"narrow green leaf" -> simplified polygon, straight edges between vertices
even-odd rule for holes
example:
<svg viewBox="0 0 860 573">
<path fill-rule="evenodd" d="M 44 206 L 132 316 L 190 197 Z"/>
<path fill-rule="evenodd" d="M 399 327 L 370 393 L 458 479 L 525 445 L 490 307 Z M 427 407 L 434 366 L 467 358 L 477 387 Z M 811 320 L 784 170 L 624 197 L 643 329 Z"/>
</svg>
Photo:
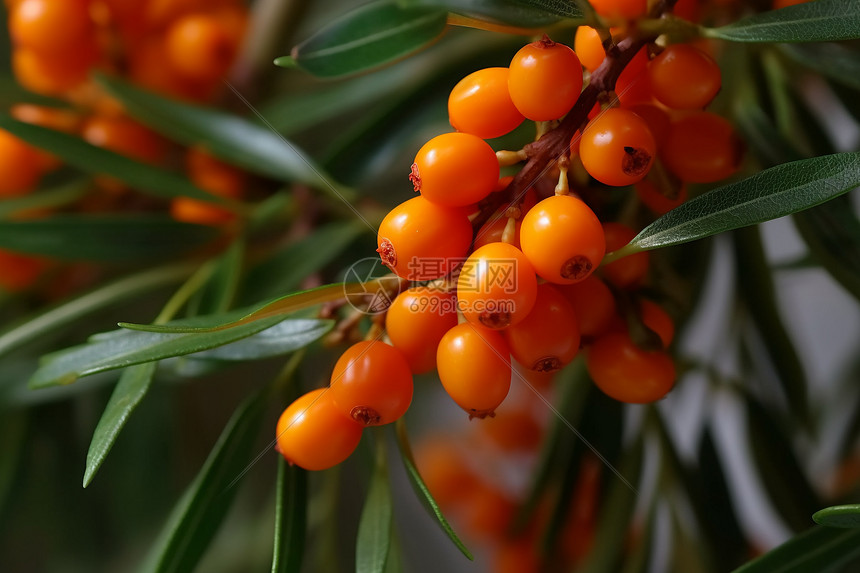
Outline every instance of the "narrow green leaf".
<svg viewBox="0 0 860 573">
<path fill-rule="evenodd" d="M 265 401 L 261 395 L 252 395 L 242 403 L 230 419 L 202 468 L 176 505 L 159 537 L 141 568 L 141 573 L 186 573 L 192 571 L 214 536 L 227 512 L 238 489 L 234 483 L 242 475 L 251 459 L 255 440 L 264 411 Z"/>
<path fill-rule="evenodd" d="M 446 25 L 446 14 L 442 10 L 413 7 L 401 8 L 396 1 L 384 0 L 365 5 L 335 20 L 316 34 L 293 48 L 291 56 L 297 66 L 314 75 L 321 77 L 336 77 L 355 73 L 398 60 L 424 47 L 436 39 L 444 32 Z"/>
<path fill-rule="evenodd" d="M 98 81 L 108 92 L 122 102 L 129 114 L 164 135 L 186 145 L 202 144 L 213 154 L 227 162 L 241 167 L 251 172 L 286 182 L 300 182 L 324 190 L 332 188 L 347 199 L 353 199 L 352 192 L 332 181 L 313 161 L 294 144 L 267 126 L 224 112 L 171 100 L 150 92 L 135 87 L 115 77 L 99 76 Z"/>
<path fill-rule="evenodd" d="M 396 429 L 401 458 L 410 481 L 421 503 L 459 550 L 470 560 L 474 560 L 473 556 L 456 534 L 448 522 L 423 480 L 415 463 L 404 419 L 400 418 L 396 423 Z"/>
<path fill-rule="evenodd" d="M 0 226 L 0 247 L 27 253 L 44 255 L 59 259 L 96 261 L 103 262 L 130 262 L 180 256 L 211 241 L 218 235 L 219 231 L 212 227 L 179 222 L 163 215 L 112 215 L 60 214 L 49 218 L 2 222 Z"/>
<path fill-rule="evenodd" d="M 283 457 L 279 457 L 276 490 L 276 506 L 273 559 L 271 573 L 300 573 L 303 558 L 306 527 L 307 495 L 307 472 L 299 467 L 287 463 Z"/>
<path fill-rule="evenodd" d="M 627 254 L 680 244 L 784 216 L 818 205 L 860 186 L 860 152 L 836 154 L 786 163 L 763 171 L 744 180 L 715 189 L 691 200 L 662 216 L 646 227 L 626 246 L 605 259 L 609 262 Z"/>
<path fill-rule="evenodd" d="M 739 568 L 733 573 L 802 573 L 819 572 L 847 562 L 860 554 L 860 529 L 847 530 L 827 527 L 813 527 L 776 548 Z"/>
<path fill-rule="evenodd" d="M 214 263 L 214 269 L 211 276 L 203 288 L 197 291 L 196 297 L 193 301 L 193 310 L 188 313 L 194 315 L 200 314 L 205 315 L 225 312 L 232 306 L 237 293 L 241 277 L 245 248 L 245 241 L 240 238 L 233 241 L 224 253 L 220 255 Z"/>
<path fill-rule="evenodd" d="M 236 208 L 237 205 L 198 188 L 185 178 L 179 175 L 90 144 L 80 138 L 61 132 L 38 126 L 17 121 L 5 115 L 0 115 L 0 128 L 4 129 L 33 145 L 60 157 L 64 162 L 86 173 L 113 176 L 138 190 L 158 197 L 171 198 L 183 196 L 221 205 L 229 204 Z"/>
<path fill-rule="evenodd" d="M 100 372 L 202 351 L 221 346 L 251 336 L 284 320 L 284 316 L 276 316 L 226 329 L 207 333 L 171 334 L 127 331 L 123 330 L 94 336 L 90 343 L 63 350 L 44 356 L 39 368 L 30 379 L 30 387 L 35 389 L 61 384 L 69 384 L 81 377 Z"/>
<path fill-rule="evenodd" d="M 0 219 L 5 219 L 25 211 L 40 209 L 52 209 L 68 205 L 75 202 L 84 196 L 89 190 L 91 184 L 89 180 L 77 180 L 48 189 L 39 190 L 22 197 L 3 199 L 0 203 Z"/>
<path fill-rule="evenodd" d="M 789 406 L 794 422 L 808 431 L 812 429 L 812 419 L 807 396 L 808 383 L 803 363 L 795 345 L 787 330 L 776 302 L 776 291 L 758 228 L 751 227 L 735 231 L 734 239 L 738 287 L 746 308 L 753 320 L 769 357 L 776 371 L 777 377 Z"/>
<path fill-rule="evenodd" d="M 815 522 L 823 526 L 843 528 L 860 528 L 860 504 L 846 505 L 832 506 L 818 511 L 812 516 Z"/>
<path fill-rule="evenodd" d="M 148 391 L 157 367 L 157 363 L 153 362 L 130 367 L 123 372 L 99 421 L 90 444 L 87 456 L 83 485 L 85 488 L 89 485 L 113 446 L 117 437 L 131 415 Z"/>
<path fill-rule="evenodd" d="M 781 51 L 800 64 L 845 86 L 860 91 L 860 51 L 855 47 L 849 45 L 834 43 L 810 43 L 808 44 L 784 44 L 780 46 Z"/>
<path fill-rule="evenodd" d="M 444 9 L 450 12 L 493 24 L 509 25 L 527 29 L 540 29 L 559 22 L 559 16 L 550 12 L 531 6 L 529 1 L 505 0 L 405 0 L 406 4 L 412 6 L 423 6 Z M 566 11 L 575 10 L 573 2 L 553 2 Z"/>
<path fill-rule="evenodd" d="M 513 3 L 519 6 L 530 7 L 544 14 L 564 18 L 578 20 L 583 18 L 583 14 L 576 1 L 566 0 L 512 0 Z"/>
<path fill-rule="evenodd" d="M 737 42 L 814 42 L 847 40 L 860 38 L 860 15 L 855 0 L 817 0 L 773 11 L 763 12 L 718 28 L 704 29 L 703 33 L 706 37 L 717 38 Z"/>
<path fill-rule="evenodd" d="M 297 319 L 289 319 L 275 325 L 247 338 L 222 346 L 194 354 L 190 357 L 196 360 L 216 360 L 239 361 L 257 360 L 286 354 L 308 345 L 322 337 L 332 329 L 335 324 L 335 320 Z"/>
<path fill-rule="evenodd" d="M 393 520 L 392 501 L 384 436 L 380 431 L 376 436 L 376 451 L 374 468 L 359 523 L 356 545 L 356 573 L 384 573 L 390 546 Z"/>
<path fill-rule="evenodd" d="M 58 107 L 67 108 L 69 104 L 67 102 L 50 97 L 33 93 L 23 88 L 14 78 L 3 74 L 0 78 L 0 109 L 6 110 L 13 105 L 23 103 L 35 104 L 50 107 Z"/>
</svg>

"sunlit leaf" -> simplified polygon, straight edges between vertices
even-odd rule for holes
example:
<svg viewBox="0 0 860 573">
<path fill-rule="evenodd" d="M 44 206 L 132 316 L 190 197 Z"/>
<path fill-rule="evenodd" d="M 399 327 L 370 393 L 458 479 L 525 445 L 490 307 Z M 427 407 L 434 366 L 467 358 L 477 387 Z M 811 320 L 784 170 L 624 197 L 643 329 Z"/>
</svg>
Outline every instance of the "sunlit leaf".
<svg viewBox="0 0 860 573">
<path fill-rule="evenodd" d="M 812 516 L 815 522 L 824 526 L 843 528 L 860 528 L 860 504 L 847 505 L 833 506 L 818 511 Z"/>
<path fill-rule="evenodd" d="M 317 76 L 324 77 L 333 77 L 351 74 L 397 60 L 422 48 L 440 36 L 446 28 L 446 15 L 442 10 L 413 7 L 400 7 L 396 1 L 383 0 L 365 5 L 339 18 L 294 48 L 290 56 L 275 60 L 276 65 L 295 65 Z"/>
<path fill-rule="evenodd" d="M 6 221 L 0 226 L 0 247 L 27 253 L 43 255 L 59 259 L 99 261 L 106 262 L 128 262 L 176 257 L 208 243 L 218 236 L 218 230 L 212 227 L 179 222 L 162 215 L 109 215 L 61 214 L 46 218 Z"/>
<path fill-rule="evenodd" d="M 788 541 L 769 552 L 735 570 L 734 573 L 806 573 L 824 571 L 831 571 L 833 567 L 843 564 L 860 555 L 860 529 L 848 529 L 820 527 L 812 528 Z"/>
<path fill-rule="evenodd" d="M 273 559 L 271 573 L 299 573 L 301 569 L 306 529 L 307 493 L 307 472 L 298 466 L 288 464 L 284 458 L 279 456 L 276 490 L 276 499 Z"/>
<path fill-rule="evenodd" d="M 704 36 L 738 42 L 813 42 L 846 40 L 860 38 L 860 15 L 855 0 L 819 0 L 787 7 L 779 10 L 759 13 L 721 27 L 703 30 Z"/>
<path fill-rule="evenodd" d="M 299 319 L 290 319 L 275 325 L 247 338 L 222 346 L 194 354 L 192 358 L 196 360 L 217 360 L 240 361 L 256 360 L 286 354 L 308 345 L 322 337 L 332 329 L 335 324 L 335 320 Z"/>
<path fill-rule="evenodd" d="M 388 466 L 386 456 L 384 437 L 380 432 L 377 436 L 376 458 L 373 471 L 359 523 L 356 544 L 356 573 L 383 573 L 385 569 L 391 542 L 393 520 L 392 497 L 388 475 Z"/>
</svg>

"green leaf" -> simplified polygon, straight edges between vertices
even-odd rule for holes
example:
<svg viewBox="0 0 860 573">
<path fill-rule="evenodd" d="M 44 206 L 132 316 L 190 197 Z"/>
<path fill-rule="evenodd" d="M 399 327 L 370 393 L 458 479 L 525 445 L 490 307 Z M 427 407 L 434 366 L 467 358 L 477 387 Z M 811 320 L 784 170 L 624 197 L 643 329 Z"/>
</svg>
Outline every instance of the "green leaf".
<svg viewBox="0 0 860 573">
<path fill-rule="evenodd" d="M 860 529 L 848 530 L 824 527 L 814 527 L 739 568 L 733 573 L 801 573 L 820 572 L 844 563 L 860 554 Z"/>
<path fill-rule="evenodd" d="M 276 505 L 273 559 L 271 573 L 299 573 L 301 569 L 306 529 L 307 493 L 307 472 L 299 467 L 290 464 L 281 456 L 278 461 L 278 474 L 276 488 Z"/>
<path fill-rule="evenodd" d="M 535 9 L 544 14 L 571 19 L 582 19 L 583 15 L 582 11 L 577 5 L 576 1 L 566 0 L 513 0 L 513 3 L 519 6 L 530 7 Z"/>
<path fill-rule="evenodd" d="M 784 44 L 780 46 L 782 52 L 809 69 L 855 90 L 860 90 L 860 52 L 855 47 L 834 43 L 812 43 L 808 44 Z"/>
<path fill-rule="evenodd" d="M 241 208 L 238 204 L 229 201 L 198 188 L 182 176 L 124 156 L 106 149 L 94 146 L 75 136 L 46 128 L 17 121 L 7 116 L 0 115 L 0 128 L 4 129 L 33 145 L 58 156 L 66 163 L 86 173 L 97 175 L 107 175 L 118 179 L 140 191 L 159 197 L 168 198 L 183 196 L 221 205 L 229 204 L 233 208 Z"/>
<path fill-rule="evenodd" d="M 356 543 L 356 573 L 384 573 L 390 546 L 393 520 L 392 498 L 389 480 L 384 436 L 381 432 L 376 434 L 377 442 L 374 469 L 360 519 Z"/>
<path fill-rule="evenodd" d="M 313 36 L 293 48 L 289 59 L 281 58 L 274 61 L 276 65 L 293 64 L 314 75 L 321 77 L 336 77 L 355 73 L 398 60 L 424 47 L 441 36 L 446 27 L 446 14 L 442 10 L 413 7 L 402 8 L 394 1 L 385 0 L 365 5 L 332 22 Z"/>
<path fill-rule="evenodd" d="M 411 484 L 422 504 L 428 512 L 435 520 L 453 543 L 469 560 L 474 560 L 473 556 L 456 534 L 448 522 L 423 480 L 415 463 L 405 424 L 404 417 L 396 421 L 396 429 L 401 458 Z"/>
<path fill-rule="evenodd" d="M 141 332 L 121 330 L 94 336 L 90 343 L 63 350 L 44 356 L 39 367 L 30 380 L 30 387 L 34 389 L 61 384 L 69 384 L 81 377 L 100 372 L 202 351 L 221 346 L 251 336 L 284 320 L 285 316 L 275 316 L 230 328 L 213 332 L 186 334 L 172 334 Z"/>
<path fill-rule="evenodd" d="M 230 506 L 238 488 L 233 483 L 241 477 L 251 461 L 252 451 L 266 403 L 261 395 L 252 395 L 244 401 L 230 419 L 202 468 L 176 505 L 167 522 L 141 569 L 141 573 L 186 573 L 192 571 L 217 531 Z"/>
<path fill-rule="evenodd" d="M 738 42 L 814 42 L 847 40 L 860 38 L 860 15 L 855 0 L 817 0 L 773 11 L 763 12 L 718 28 L 703 29 L 703 36 Z"/>
<path fill-rule="evenodd" d="M 6 110 L 15 104 L 26 103 L 35 104 L 50 107 L 68 108 L 68 103 L 54 98 L 33 93 L 23 88 L 14 78 L 4 75 L 0 77 L 0 109 Z"/>
<path fill-rule="evenodd" d="M 558 23 L 560 17 L 551 11 L 539 9 L 531 4 L 552 4 L 565 11 L 572 13 L 576 10 L 572 2 L 544 2 L 540 0 L 531 1 L 503 0 L 405 0 L 406 5 L 431 7 L 445 9 L 450 12 L 472 18 L 492 24 L 510 25 L 526 29 L 539 29 Z M 578 19 L 580 16 L 571 16 Z"/>
<path fill-rule="evenodd" d="M 83 482 L 85 488 L 89 485 L 113 446 L 117 437 L 131 415 L 148 391 L 157 367 L 157 363 L 152 362 L 130 367 L 123 372 L 99 421 L 90 444 L 87 456 L 86 467 Z"/>
<path fill-rule="evenodd" d="M 233 241 L 224 253 L 213 262 L 214 266 L 211 276 L 203 288 L 197 291 L 196 296 L 193 300 L 193 312 L 189 311 L 190 315 L 206 315 L 226 312 L 233 304 L 242 274 L 242 267 L 245 250 L 245 241 L 240 238 Z"/>
<path fill-rule="evenodd" d="M 75 202 L 85 196 L 89 190 L 91 184 L 90 180 L 83 179 L 70 182 L 48 189 L 39 190 L 22 197 L 3 199 L 0 203 L 0 219 L 12 218 L 16 215 L 23 212 L 40 209 L 52 209 L 65 206 Z"/>
<path fill-rule="evenodd" d="M 812 516 L 815 522 L 823 526 L 843 528 L 860 528 L 860 504 L 846 505 L 832 506 L 818 511 Z"/>
<path fill-rule="evenodd" d="M 44 255 L 57 259 L 82 260 L 105 262 L 130 262 L 177 257 L 210 242 L 219 235 L 219 231 L 212 227 L 179 222 L 162 215 L 113 215 L 61 214 L 49 218 L 14 221 L 4 221 L 0 227 L 0 248 L 6 248 L 21 252 Z"/>
<path fill-rule="evenodd" d="M 604 262 L 610 262 L 627 254 L 680 244 L 784 216 L 818 205 L 860 186 L 860 152 L 836 154 L 782 164 L 763 171 L 744 180 L 715 189 L 683 204 L 662 216 L 646 227 L 626 246 L 606 258 Z"/>
<path fill-rule="evenodd" d="M 27 431 L 29 414 L 27 410 L 4 411 L 0 421 L 0 458 L 3 462 L 0 466 L 0 511 L 4 511 L 4 506 L 15 480 L 24 451 L 27 440 Z"/>
<path fill-rule="evenodd" d="M 62 304 L 26 317 L 20 323 L 13 325 L 0 335 L 0 357 L 38 339 L 47 333 L 56 331 L 74 324 L 79 320 L 94 313 L 137 297 L 144 293 L 180 282 L 194 271 L 195 264 L 182 263 L 150 269 L 107 283 L 96 289 L 76 297 Z"/>
<path fill-rule="evenodd" d="M 335 320 L 301 319 L 289 319 L 275 325 L 247 338 L 216 348 L 193 354 L 191 358 L 198 360 L 215 360 L 240 361 L 257 360 L 281 355 L 291 352 L 308 345 L 322 337 L 335 326 Z"/>
<path fill-rule="evenodd" d="M 241 167 L 251 172 L 282 181 L 303 183 L 324 190 L 331 189 L 348 199 L 353 199 L 351 191 L 336 184 L 304 153 L 294 144 L 279 134 L 272 128 L 220 111 L 175 101 L 135 87 L 115 77 L 99 76 L 98 82 L 124 105 L 129 114 L 158 132 L 185 145 L 203 144 L 210 153 L 227 162 Z"/>
</svg>

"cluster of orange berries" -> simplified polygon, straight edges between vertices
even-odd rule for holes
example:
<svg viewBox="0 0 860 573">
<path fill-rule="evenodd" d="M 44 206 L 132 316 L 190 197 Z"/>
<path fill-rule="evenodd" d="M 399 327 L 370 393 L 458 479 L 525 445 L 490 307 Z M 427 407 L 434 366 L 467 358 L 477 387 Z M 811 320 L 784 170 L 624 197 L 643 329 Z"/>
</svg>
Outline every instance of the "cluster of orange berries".
<svg viewBox="0 0 860 573">
<path fill-rule="evenodd" d="M 221 79 L 236 59 L 247 23 L 247 6 L 237 0 L 5 0 L 9 11 L 8 26 L 13 45 L 12 64 L 17 82 L 34 93 L 65 99 L 70 105 L 62 108 L 21 103 L 12 106 L 8 112 L 17 120 L 79 136 L 90 144 L 157 166 L 173 162 L 178 150 L 157 134 L 126 115 L 120 104 L 103 93 L 89 76 L 96 70 L 123 76 L 135 84 L 168 96 L 199 102 L 211 100 L 220 87 Z M 0 199 L 24 195 L 36 189 L 45 174 L 60 167 L 59 159 L 31 146 L 6 131 L 0 129 Z M 233 199 L 240 199 L 248 177 L 242 172 L 212 156 L 204 148 L 192 147 L 184 153 L 185 172 L 196 186 L 211 193 Z M 176 198 L 168 208 L 176 220 L 200 224 L 223 225 L 236 219 L 231 211 L 189 198 Z M 5 252 L 0 267 L 3 277 L 17 277 L 0 283 L 6 290 L 23 290 L 33 283 L 45 265 L 31 258 Z M 115 198 L 124 187 L 107 177 L 97 179 L 98 187 Z M 98 209 L 99 201 L 91 201 L 87 209 Z"/>
<path fill-rule="evenodd" d="M 448 101 L 449 120 L 456 131 L 434 137 L 417 152 L 409 177 L 419 195 L 392 209 L 380 224 L 377 242 L 381 260 L 401 279 L 424 283 L 400 292 L 386 311 L 385 328 L 389 342 L 363 342 L 349 349 L 335 369 L 330 392 L 315 391 L 312 410 L 304 411 L 309 394 L 288 408 L 278 424 L 278 447 L 288 460 L 304 467 L 327 467 L 347 457 L 353 449 L 343 447 L 318 465 L 300 456 L 299 449 L 319 462 L 320 440 L 328 440 L 335 427 L 320 420 L 335 420 L 354 449 L 362 427 L 390 422 L 404 413 L 411 393 L 411 375 L 436 370 L 448 395 L 473 418 L 491 417 L 509 393 L 515 362 L 528 372 L 553 373 L 572 361 L 582 346 L 587 347 L 587 366 L 593 381 L 608 395 L 623 402 L 646 403 L 660 399 L 675 385 L 676 369 L 667 351 L 674 334 L 674 322 L 659 305 L 631 293 L 644 283 L 649 267 L 649 253 L 639 253 L 599 267 L 605 254 L 626 245 L 636 232 L 621 222 L 602 222 L 589 205 L 569 188 L 565 167 L 578 160 L 590 176 L 607 186 L 637 185 L 638 196 L 658 214 L 684 201 L 686 182 L 712 182 L 733 174 L 740 160 L 740 144 L 729 122 L 704 110 L 722 86 L 719 67 L 710 55 L 691 45 L 643 48 L 621 74 L 617 87 L 619 100 L 596 105 L 583 128 L 572 137 L 568 156 L 558 163 L 558 186 L 548 192 L 542 181 L 530 181 L 522 192 L 475 231 L 473 224 L 493 192 L 508 192 L 513 177 L 501 177 L 501 158 L 486 141 L 510 133 L 526 119 L 552 123 L 565 117 L 577 103 L 583 88 L 583 68 L 594 73 L 606 55 L 596 32 L 582 26 L 576 36 L 577 51 L 547 38 L 524 46 L 506 67 L 486 68 L 467 76 L 454 87 Z M 383 410 L 382 401 L 397 394 L 398 409 Z M 620 15 L 626 19 L 644 15 L 644 0 L 641 13 Z M 659 165 L 660 177 L 645 179 Z M 346 387 L 352 389 L 349 401 L 342 397 Z M 614 3 L 594 3 L 599 11 Z M 616 300 L 624 302 L 618 313 Z"/>
</svg>

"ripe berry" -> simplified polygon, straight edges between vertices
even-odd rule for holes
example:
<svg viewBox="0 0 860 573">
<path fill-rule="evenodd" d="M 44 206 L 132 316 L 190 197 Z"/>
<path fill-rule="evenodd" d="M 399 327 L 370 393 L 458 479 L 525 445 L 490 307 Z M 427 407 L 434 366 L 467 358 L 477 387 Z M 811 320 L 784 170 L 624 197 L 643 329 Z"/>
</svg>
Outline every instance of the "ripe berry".
<svg viewBox="0 0 860 573">
<path fill-rule="evenodd" d="M 219 78 L 227 72 L 234 61 L 238 48 L 235 38 L 218 18 L 205 14 L 192 14 L 176 20 L 168 30 L 165 37 L 166 53 L 170 65 L 187 77 L 202 80 L 210 80 Z"/>
<path fill-rule="evenodd" d="M 557 285 L 558 289 L 566 298 L 573 308 L 582 338 L 587 341 L 593 340 L 608 330 L 616 314 L 616 305 L 614 297 L 608 286 L 600 279 L 592 275 L 582 281 L 571 285 Z"/>
<path fill-rule="evenodd" d="M 378 232 L 378 251 L 383 262 L 399 276 L 414 281 L 434 280 L 450 273 L 455 267 L 460 265 L 465 257 L 472 239 L 472 227 L 464 210 L 438 206 L 420 196 L 409 200 L 396 207 L 383 219 Z"/>
<path fill-rule="evenodd" d="M 605 52 L 597 30 L 588 26 L 579 26 L 576 31 L 574 45 L 574 50 L 583 66 L 591 72 L 599 68 L 605 58 Z"/>
<path fill-rule="evenodd" d="M 472 417 L 482 418 L 493 415 L 495 410 L 502 402 L 509 391 L 512 372 L 508 347 L 501 333 L 467 322 L 458 325 L 447 332 L 440 342 L 437 352 L 437 368 L 442 385 L 454 401 Z"/>
<path fill-rule="evenodd" d="M 675 327 L 672 319 L 664 309 L 655 303 L 646 299 L 642 299 L 639 305 L 643 324 L 651 330 L 658 334 L 660 338 L 664 348 L 668 348 L 673 340 Z"/>
<path fill-rule="evenodd" d="M 286 460 L 307 470 L 320 470 L 327 469 L 344 461 L 356 449 L 361 437 L 362 427 L 338 410 L 333 403 L 332 394 L 328 388 L 320 388 L 307 393 L 295 401 L 283 412 L 278 421 L 276 431 L 277 449 Z"/>
<path fill-rule="evenodd" d="M 458 307 L 468 321 L 493 329 L 501 329 L 518 323 L 525 319 L 535 303 L 537 291 L 537 281 L 533 267 L 522 251 L 507 243 L 498 242 L 486 245 L 474 251 L 465 262 L 459 274 L 457 286 Z"/>
<path fill-rule="evenodd" d="M 45 95 L 63 95 L 67 92 L 79 86 L 87 80 L 89 71 L 99 58 L 98 48 L 87 39 L 73 49 L 55 54 L 46 55 L 28 48 L 19 48 L 14 50 L 12 57 L 12 63 L 13 71 L 17 81 L 28 90 Z"/>
<path fill-rule="evenodd" d="M 31 49 L 46 55 L 53 55 L 68 51 L 75 51 L 78 47 L 78 43 L 92 34 L 93 25 L 90 19 L 88 0 L 20 0 L 11 12 L 9 22 L 9 33 L 16 47 Z"/>
<path fill-rule="evenodd" d="M 504 335 L 513 356 L 516 360 L 526 368 L 542 372 L 552 372 L 560 369 L 575 357 L 579 349 L 580 335 L 576 316 L 573 309 L 563 295 L 551 285 L 546 283 L 537 286 L 537 298 L 531 311 L 523 321 L 506 329 Z"/>
<path fill-rule="evenodd" d="M 654 138 L 658 149 L 662 148 L 671 126 L 671 121 L 666 111 L 656 105 L 648 103 L 635 103 L 621 106 L 633 112 L 645 121 Z"/>
<path fill-rule="evenodd" d="M 5 130 L 0 130 L 0 198 L 23 195 L 33 190 L 38 183 L 41 176 L 41 162 L 38 150 Z"/>
<path fill-rule="evenodd" d="M 620 288 L 628 289 L 637 287 L 642 281 L 647 273 L 649 266 L 650 255 L 646 250 L 623 258 L 602 267 L 603 276 L 610 282 Z M 603 225 L 606 243 L 606 251 L 610 252 L 619 249 L 628 243 L 635 237 L 636 232 L 628 226 L 615 222 L 608 222 Z"/>
<path fill-rule="evenodd" d="M 638 103 L 650 103 L 653 99 L 653 92 L 649 76 L 647 72 L 648 60 L 647 48 L 642 48 L 633 58 L 621 73 L 616 83 L 615 90 L 622 105 L 627 106 Z"/>
<path fill-rule="evenodd" d="M 721 75 L 719 66 L 710 56 L 694 47 L 684 44 L 676 44 L 668 47 L 649 63 L 648 70 L 653 94 L 660 102 L 673 109 L 683 110 L 704 108 L 713 100 L 721 86 Z"/>
<path fill-rule="evenodd" d="M 605 243 L 602 226 L 593 211 L 581 200 L 571 195 L 549 197 L 540 202 L 524 216 L 521 231 L 521 242 L 523 251 L 539 276 L 550 282 L 562 284 L 571 284 L 585 279 L 599 264 L 605 252 Z"/>
<path fill-rule="evenodd" d="M 388 309 L 385 324 L 387 333 L 393 346 L 404 355 L 413 374 L 420 374 L 434 370 L 436 363 L 436 349 L 444 334 L 457 324 L 456 301 L 454 294 L 427 287 L 413 287 L 399 294 Z"/>
<path fill-rule="evenodd" d="M 479 137 L 466 133 L 448 133 L 436 137 L 427 142 L 418 152 L 413 163 L 410 179 L 413 183 L 415 191 L 419 191 L 426 200 L 441 206 L 464 206 L 476 203 L 488 195 L 495 187 L 499 178 L 499 165 L 494 150 Z"/>
<path fill-rule="evenodd" d="M 589 374 L 597 386 L 607 395 L 619 401 L 629 403 L 649 403 L 661 399 L 670 391 L 674 384 L 676 376 L 675 368 L 671 357 L 663 351 L 645 351 L 634 344 L 627 332 L 613 332 L 601 337 L 590 346 L 587 352 L 587 367 Z"/>
<path fill-rule="evenodd" d="M 707 112 L 698 112 L 675 121 L 672 125 L 664 147 L 661 151 L 661 156 L 667 167 L 684 182 L 697 183 L 709 183 L 723 179 L 731 175 L 738 169 L 743 153 L 743 145 L 731 124 L 720 116 Z"/>
<path fill-rule="evenodd" d="M 480 485 L 477 477 L 470 468 L 466 456 L 457 446 L 457 442 L 440 437 L 436 434 L 432 434 L 430 438 L 425 438 L 415 446 L 415 456 L 416 464 L 425 483 L 436 501 L 444 511 L 451 511 L 468 502 L 472 495 Z"/>
<path fill-rule="evenodd" d="M 677 189 L 675 197 L 671 198 L 665 195 L 658 189 L 656 185 L 647 179 L 643 180 L 635 184 L 634 188 L 641 202 L 653 212 L 658 215 L 663 215 L 686 201 L 687 197 L 687 189 L 686 185 L 682 185 Z"/>
<path fill-rule="evenodd" d="M 630 185 L 644 178 L 656 158 L 656 143 L 645 121 L 634 113 L 626 109 L 618 108 L 610 108 L 587 125 L 580 141 L 580 157 L 585 168 L 591 176 L 607 185 L 620 186 Z"/>
<path fill-rule="evenodd" d="M 515 106 L 526 118 L 536 121 L 547 121 L 557 119 L 567 114 L 576 102 L 582 89 L 583 82 L 580 62 L 573 50 L 568 46 L 554 42 L 545 36 L 543 40 L 531 43 L 520 49 L 511 61 L 508 87 L 511 98 Z"/>
<path fill-rule="evenodd" d="M 450 123 L 456 130 L 474 135 L 483 139 L 489 139 L 505 135 L 517 127 L 525 119 L 512 102 L 508 89 L 509 68 L 493 67 L 477 71 L 463 78 L 451 91 L 448 101 L 448 110 Z"/>
<path fill-rule="evenodd" d="M 476 232 L 472 248 L 477 249 L 488 244 L 502 241 L 504 233 L 508 223 L 509 218 L 505 215 L 509 206 L 504 206 L 492 215 L 488 221 Z M 522 201 L 519 206 L 521 215 L 526 213 L 537 203 L 537 197 L 534 189 L 529 189 L 526 193 Z M 513 240 L 509 243 L 518 248 L 520 247 L 520 230 L 522 222 L 522 216 L 515 221 L 515 230 Z M 501 187 L 503 190 L 507 185 Z"/>
<path fill-rule="evenodd" d="M 372 426 L 388 424 L 397 420 L 406 412 L 411 402 L 413 393 L 413 384 L 412 375 L 405 357 L 394 347 L 379 341 L 364 341 L 355 344 L 346 350 L 336 363 L 331 378 L 331 389 L 335 406 L 345 415 L 363 426 Z"/>
<path fill-rule="evenodd" d="M 597 13 L 605 18 L 613 19 L 634 20 L 644 16 L 647 12 L 647 0 L 591 0 L 591 4 Z"/>
<path fill-rule="evenodd" d="M 141 161 L 155 164 L 159 163 L 165 158 L 167 150 L 166 141 L 160 136 L 141 124 L 129 118 L 123 117 L 93 116 L 86 121 L 82 129 L 82 137 L 89 143 Z"/>
</svg>

